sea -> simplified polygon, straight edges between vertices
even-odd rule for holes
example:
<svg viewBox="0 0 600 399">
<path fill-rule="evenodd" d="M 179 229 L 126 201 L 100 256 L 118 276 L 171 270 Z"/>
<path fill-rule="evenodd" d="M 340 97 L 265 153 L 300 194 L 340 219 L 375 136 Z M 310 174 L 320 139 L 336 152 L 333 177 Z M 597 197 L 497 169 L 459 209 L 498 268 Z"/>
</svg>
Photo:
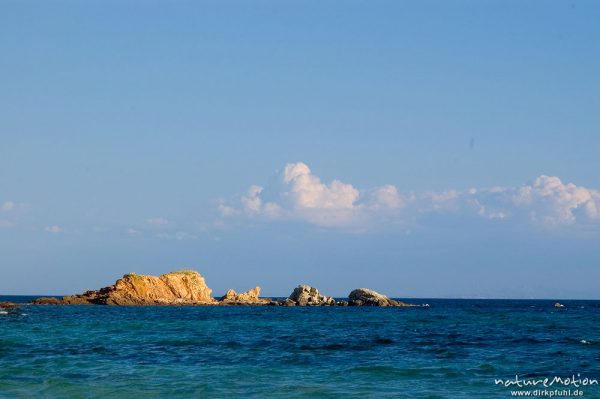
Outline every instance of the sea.
<svg viewBox="0 0 600 399">
<path fill-rule="evenodd" d="M 0 313 L 0 398 L 439 398 L 583 397 L 600 399 L 600 301 L 561 301 L 564 307 L 555 307 L 552 300 L 497 300 L 399 299 L 429 306 L 400 308 L 352 307 L 189 307 L 43 306 L 25 305 L 33 298 L 3 296 L 0 300 L 24 303 L 20 310 Z"/>
</svg>

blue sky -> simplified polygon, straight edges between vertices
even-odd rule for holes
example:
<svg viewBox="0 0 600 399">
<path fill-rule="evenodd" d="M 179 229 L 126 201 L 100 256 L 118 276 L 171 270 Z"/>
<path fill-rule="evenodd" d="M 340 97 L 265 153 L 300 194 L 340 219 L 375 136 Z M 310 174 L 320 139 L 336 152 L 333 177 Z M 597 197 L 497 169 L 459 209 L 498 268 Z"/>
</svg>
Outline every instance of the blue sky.
<svg viewBox="0 0 600 399">
<path fill-rule="evenodd" d="M 126 272 L 155 274 L 182 268 L 196 268 L 217 294 L 261 285 L 264 295 L 287 295 L 298 283 L 312 283 L 328 295 L 342 296 L 362 285 L 398 297 L 494 297 L 599 298 L 596 283 L 600 277 L 600 112 L 599 3 L 591 1 L 422 1 L 256 1 L 168 2 L 164 1 L 44 2 L 4 1 L 0 6 L 0 294 L 66 294 L 107 285 Z"/>
</svg>

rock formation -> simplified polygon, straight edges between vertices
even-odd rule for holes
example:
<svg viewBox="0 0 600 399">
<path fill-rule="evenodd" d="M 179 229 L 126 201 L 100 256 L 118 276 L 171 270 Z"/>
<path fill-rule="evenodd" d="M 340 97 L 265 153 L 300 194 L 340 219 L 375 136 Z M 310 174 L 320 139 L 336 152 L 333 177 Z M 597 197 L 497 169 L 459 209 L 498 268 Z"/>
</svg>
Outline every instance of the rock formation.
<svg viewBox="0 0 600 399">
<path fill-rule="evenodd" d="M 11 302 L 0 302 L 0 309 L 4 309 L 8 310 L 17 309 L 19 308 L 19 305 L 16 304 Z"/>
<path fill-rule="evenodd" d="M 386 296 L 369 289 L 364 288 L 360 288 L 352 291 L 349 295 L 349 305 L 352 306 L 410 306 L 408 304 L 390 299 Z"/>
<path fill-rule="evenodd" d="M 61 301 L 54 298 L 41 298 L 33 302 L 37 304 L 95 304 L 118 305 L 184 305 L 215 304 L 216 302 L 211 296 L 211 290 L 206 284 L 203 277 L 198 272 L 186 270 L 164 274 L 158 277 L 133 274 L 127 274 L 113 285 L 96 291 L 87 291 L 82 294 L 71 296 L 65 296 Z"/>
<path fill-rule="evenodd" d="M 41 297 L 36 299 L 31 303 L 38 305 L 60 305 L 65 304 L 64 299 L 60 299 L 53 297 Z"/>
<path fill-rule="evenodd" d="M 296 306 L 296 302 L 293 300 L 289 298 L 284 299 L 286 300 L 280 301 L 279 301 L 282 306 Z"/>
<path fill-rule="evenodd" d="M 260 287 L 256 287 L 252 289 L 242 293 L 237 293 L 233 289 L 229 289 L 224 296 L 220 298 L 220 304 L 225 305 L 261 305 L 268 304 L 272 301 L 269 299 L 259 297 L 260 291 Z"/>
<path fill-rule="evenodd" d="M 363 288 L 357 289 L 351 292 L 347 301 L 336 301 L 331 297 L 324 296 L 316 288 L 306 285 L 300 285 L 296 287 L 288 298 L 276 300 L 260 297 L 260 287 L 256 287 L 245 292 L 238 293 L 231 289 L 218 301 L 211 296 L 212 291 L 206 284 L 204 279 L 197 271 L 183 270 L 162 275 L 157 277 L 130 273 L 117 280 L 114 285 L 76 295 L 66 296 L 61 299 L 53 297 L 39 298 L 32 302 L 39 305 L 88 305 L 92 304 L 107 305 L 246 305 L 295 306 L 415 306 L 396 301 L 374 291 Z M 0 303 L 0 309 L 9 308 L 15 304 Z"/>
<path fill-rule="evenodd" d="M 292 301 L 299 306 L 313 306 L 336 305 L 335 300 L 331 297 L 327 297 L 319 293 L 318 289 L 307 285 L 300 285 L 295 288 L 291 294 L 288 299 Z"/>
</svg>

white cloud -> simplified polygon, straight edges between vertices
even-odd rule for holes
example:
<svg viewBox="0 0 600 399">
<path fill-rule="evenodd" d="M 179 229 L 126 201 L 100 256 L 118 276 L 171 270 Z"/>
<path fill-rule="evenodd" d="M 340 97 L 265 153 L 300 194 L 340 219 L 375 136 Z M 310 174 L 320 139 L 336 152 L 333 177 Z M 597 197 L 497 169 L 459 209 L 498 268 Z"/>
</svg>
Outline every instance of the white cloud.
<svg viewBox="0 0 600 399">
<path fill-rule="evenodd" d="M 541 175 L 531 184 L 514 187 L 473 188 L 466 190 L 449 190 L 423 193 L 401 192 L 393 184 L 369 189 L 360 189 L 336 179 L 326 184 L 303 162 L 287 164 L 278 176 L 277 183 L 264 188 L 254 185 L 240 198 L 239 205 L 220 203 L 218 209 L 222 216 L 233 216 L 241 213 L 238 208 L 246 215 L 267 220 L 294 220 L 327 227 L 345 227 L 353 229 L 367 228 L 388 223 L 400 224 L 418 223 L 419 218 L 425 215 L 451 214 L 468 217 L 477 217 L 498 221 L 514 220 L 518 223 L 524 221 L 546 227 L 588 222 L 592 223 L 600 221 L 600 191 L 562 182 L 558 177 Z"/>
<path fill-rule="evenodd" d="M 232 207 L 222 203 L 218 204 L 218 210 L 222 217 L 230 217 L 235 215 L 238 213 L 236 209 Z"/>
<path fill-rule="evenodd" d="M 43 229 L 47 232 L 55 234 L 58 233 L 62 233 L 63 231 L 64 230 L 60 227 L 56 225 L 51 225 L 53 226 L 47 226 Z"/>
<path fill-rule="evenodd" d="M 252 185 L 240 199 L 241 208 L 247 215 L 272 219 L 299 220 L 322 226 L 348 226 L 357 224 L 360 220 L 364 220 L 364 214 L 369 211 L 401 208 L 405 202 L 394 186 L 388 185 L 367 191 L 361 195 L 360 191 L 350 184 L 335 180 L 329 183 L 323 183 L 319 177 L 313 173 L 305 163 L 288 163 L 278 177 L 276 185 L 269 190 L 257 185 Z M 221 203 L 217 208 L 222 216 L 230 216 L 237 213 L 235 207 Z"/>
<path fill-rule="evenodd" d="M 6 201 L 0 206 L 0 210 L 4 212 L 8 212 L 14 210 L 16 205 L 15 204 L 14 202 L 10 201 Z"/>
<path fill-rule="evenodd" d="M 276 218 L 281 217 L 283 211 L 280 205 L 277 204 L 272 202 L 269 202 L 264 205 L 263 211 L 265 215 L 271 218 Z"/>
<path fill-rule="evenodd" d="M 513 219 L 519 221 L 526 220 L 533 224 L 542 225 L 547 227 L 572 224 L 579 222 L 595 222 L 600 220 L 600 191 L 579 186 L 572 183 L 563 183 L 558 177 L 543 175 L 535 179 L 534 183 L 515 187 L 495 187 L 487 189 L 477 189 L 473 188 L 465 191 L 449 191 L 441 193 L 430 193 L 428 197 L 432 201 L 432 209 L 448 212 L 458 212 L 473 213 L 488 219 Z"/>
<path fill-rule="evenodd" d="M 373 206 L 377 208 L 390 208 L 394 209 L 403 207 L 405 204 L 405 200 L 398 192 L 397 188 L 392 185 L 384 185 L 386 186 L 379 187 L 373 190 Z"/>
<path fill-rule="evenodd" d="M 348 209 L 352 209 L 359 197 L 359 191 L 351 185 L 335 180 L 328 185 L 321 182 L 319 177 L 313 174 L 306 164 L 301 162 L 286 165 L 283 175 L 283 181 L 290 189 L 285 193 L 292 198 L 295 207 L 301 209 L 331 209 L 335 210 Z"/>
<path fill-rule="evenodd" d="M 246 195 L 242 196 L 241 200 L 243 205 L 246 212 L 250 214 L 255 214 L 260 212 L 262 205 L 262 201 L 259 194 L 263 191 L 262 187 L 256 185 L 252 185 L 248 190 Z"/>
<path fill-rule="evenodd" d="M 168 224 L 169 222 L 169 220 L 165 218 L 159 217 L 154 217 L 146 220 L 147 223 L 152 225 L 159 226 L 163 226 Z"/>
<path fill-rule="evenodd" d="M 600 191 L 579 186 L 572 183 L 564 184 L 558 177 L 542 175 L 535 180 L 534 184 L 521 187 L 513 194 L 513 201 L 517 207 L 529 209 L 532 220 L 552 225 L 563 224 L 571 224 L 580 219 L 593 221 L 600 219 Z"/>
</svg>

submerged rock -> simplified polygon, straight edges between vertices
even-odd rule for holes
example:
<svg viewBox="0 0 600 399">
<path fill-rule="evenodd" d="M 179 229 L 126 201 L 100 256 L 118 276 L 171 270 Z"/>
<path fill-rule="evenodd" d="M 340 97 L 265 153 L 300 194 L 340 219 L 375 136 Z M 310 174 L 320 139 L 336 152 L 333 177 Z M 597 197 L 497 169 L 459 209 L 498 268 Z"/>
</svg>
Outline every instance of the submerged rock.
<svg viewBox="0 0 600 399">
<path fill-rule="evenodd" d="M 369 289 L 364 288 L 360 288 L 352 291 L 349 295 L 349 300 L 348 305 L 353 306 L 412 306 L 403 302 L 396 301 L 391 299 L 386 296 Z"/>
<path fill-rule="evenodd" d="M 185 270 L 165 274 L 158 277 L 154 276 L 138 275 L 133 273 L 125 275 L 114 284 L 96 291 L 87 291 L 80 295 L 66 296 L 61 300 L 54 298 L 40 298 L 32 303 L 39 304 L 94 304 L 117 305 L 182 305 L 215 304 L 216 302 L 211 296 L 212 291 L 206 284 L 203 277 L 197 272 Z"/>
<path fill-rule="evenodd" d="M 272 300 L 265 298 L 260 298 L 260 287 L 256 287 L 243 293 L 237 293 L 233 289 L 229 289 L 225 295 L 220 298 L 220 304 L 225 305 L 264 305 L 269 304 Z"/>
<path fill-rule="evenodd" d="M 288 299 L 295 302 L 298 306 L 316 306 L 335 305 L 335 302 L 333 298 L 322 295 L 316 288 L 306 285 L 300 285 L 296 287 Z"/>
</svg>

